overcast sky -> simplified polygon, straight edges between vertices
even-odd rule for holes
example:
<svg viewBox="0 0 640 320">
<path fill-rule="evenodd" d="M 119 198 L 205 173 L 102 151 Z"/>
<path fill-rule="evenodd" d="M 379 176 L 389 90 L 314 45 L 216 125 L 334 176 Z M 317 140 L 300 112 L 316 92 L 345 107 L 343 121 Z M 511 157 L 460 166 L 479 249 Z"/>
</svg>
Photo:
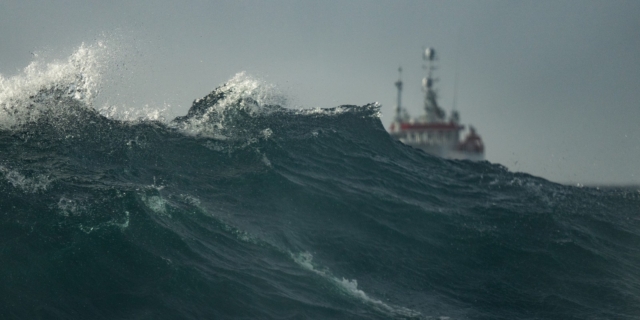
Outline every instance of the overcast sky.
<svg viewBox="0 0 640 320">
<path fill-rule="evenodd" d="M 414 116 L 422 113 L 421 70 L 421 51 L 424 46 L 434 47 L 440 55 L 437 84 L 441 105 L 450 111 L 453 99 L 456 68 L 458 72 L 457 106 L 464 124 L 473 124 L 485 141 L 487 159 L 516 171 L 526 172 L 558 182 L 592 184 L 640 184 L 640 1 L 281 1 L 18 1 L 0 0 L 0 74 L 6 77 L 19 73 L 33 58 L 32 52 L 42 53 L 51 59 L 68 57 L 81 43 L 91 43 L 105 36 L 120 39 L 125 67 L 101 98 L 110 103 L 134 106 L 171 104 L 173 115 L 184 114 L 194 99 L 202 97 L 241 70 L 273 84 L 288 95 L 292 106 L 327 108 L 343 104 L 363 104 L 376 101 L 382 104 L 382 121 L 386 128 L 392 119 L 396 93 L 397 67 L 403 66 L 404 93 L 402 102 Z"/>
</svg>

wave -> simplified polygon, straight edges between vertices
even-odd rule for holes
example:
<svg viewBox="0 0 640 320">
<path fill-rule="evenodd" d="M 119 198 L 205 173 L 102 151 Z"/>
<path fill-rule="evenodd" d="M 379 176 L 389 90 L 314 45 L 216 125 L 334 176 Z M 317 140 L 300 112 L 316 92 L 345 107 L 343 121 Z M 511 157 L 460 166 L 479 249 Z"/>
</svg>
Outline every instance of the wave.
<svg viewBox="0 0 640 320">
<path fill-rule="evenodd" d="M 523 173 L 514 173 L 495 163 L 442 160 L 393 140 L 381 126 L 379 104 L 318 109 L 289 109 L 286 98 L 271 86 L 241 73 L 194 103 L 186 115 L 168 121 L 155 109 L 142 116 L 119 109 L 93 106 L 100 79 L 99 45 L 83 46 L 65 62 L 35 65 L 20 75 L 2 80 L 0 88 L 0 211 L 0 259 L 6 262 L 0 269 L 0 315 L 6 318 L 190 318 L 535 319 L 634 318 L 640 311 L 639 256 L 636 244 L 640 242 L 639 191 L 635 189 L 601 189 L 560 185 Z"/>
</svg>

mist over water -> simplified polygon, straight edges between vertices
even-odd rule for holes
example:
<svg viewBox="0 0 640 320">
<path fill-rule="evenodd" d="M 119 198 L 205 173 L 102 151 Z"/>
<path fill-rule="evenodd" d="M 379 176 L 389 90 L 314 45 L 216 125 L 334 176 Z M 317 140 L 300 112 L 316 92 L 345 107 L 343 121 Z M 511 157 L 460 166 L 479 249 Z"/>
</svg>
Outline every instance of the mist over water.
<svg viewBox="0 0 640 320">
<path fill-rule="evenodd" d="M 254 318 L 415 319 L 637 319 L 640 314 L 640 216 L 640 192 L 636 189 L 602 189 L 562 185 L 486 162 L 450 161 L 436 158 L 392 140 L 381 124 L 379 104 L 321 109 L 287 109 L 287 98 L 270 85 L 241 72 L 204 97 L 197 97 L 187 114 L 170 120 L 162 110 L 95 105 L 109 47 L 99 43 L 82 46 L 65 61 L 31 63 L 22 74 L 0 79 L 0 260 L 0 314 L 1 318 L 102 319 L 125 318 L 148 319 Z"/>
</svg>

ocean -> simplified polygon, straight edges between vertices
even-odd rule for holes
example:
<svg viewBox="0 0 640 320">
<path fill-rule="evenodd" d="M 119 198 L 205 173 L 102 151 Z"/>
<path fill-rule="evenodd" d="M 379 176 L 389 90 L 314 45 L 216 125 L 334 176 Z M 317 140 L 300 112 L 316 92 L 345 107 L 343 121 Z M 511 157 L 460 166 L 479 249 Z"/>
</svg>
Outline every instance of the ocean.
<svg viewBox="0 0 640 320">
<path fill-rule="evenodd" d="M 172 119 L 95 106 L 93 102 L 100 89 L 94 54 L 98 46 L 82 46 L 65 61 L 31 64 L 23 73 L 0 80 L 0 319 L 554 319 L 640 319 L 640 191 L 636 188 L 601 188 L 563 185 L 487 162 L 454 161 L 437 158 L 393 140 L 382 127 L 379 104 L 318 109 L 292 109 L 281 106 L 284 99 L 260 81 L 240 73 L 194 103 L 186 115 Z"/>
</svg>

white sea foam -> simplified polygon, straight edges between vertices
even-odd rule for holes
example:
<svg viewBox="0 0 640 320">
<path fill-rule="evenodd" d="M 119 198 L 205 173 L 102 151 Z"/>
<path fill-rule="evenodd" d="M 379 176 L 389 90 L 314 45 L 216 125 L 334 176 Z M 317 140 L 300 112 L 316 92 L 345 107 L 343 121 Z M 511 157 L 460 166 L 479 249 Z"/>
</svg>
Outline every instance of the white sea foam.
<svg viewBox="0 0 640 320">
<path fill-rule="evenodd" d="M 59 200 L 57 204 L 58 209 L 60 210 L 60 214 L 66 217 L 80 215 L 83 210 L 84 212 L 84 206 L 78 203 L 75 199 L 69 198 L 63 195 Z"/>
<path fill-rule="evenodd" d="M 141 194 L 141 199 L 146 206 L 150 209 L 157 214 L 162 215 L 170 215 L 168 214 L 167 205 L 167 201 L 160 196 L 158 195 L 153 195 L 149 196 L 145 194 L 143 194 L 142 196 Z"/>
<path fill-rule="evenodd" d="M 113 105 L 107 102 L 100 106 L 95 106 L 96 99 L 100 92 L 104 90 L 104 84 L 117 86 L 117 81 L 109 78 L 116 77 L 121 80 L 124 67 L 123 57 L 127 55 L 126 51 L 128 47 L 117 35 L 103 35 L 102 39 L 90 44 L 82 44 L 65 60 L 44 61 L 39 55 L 34 55 L 35 59 L 19 73 L 10 77 L 6 77 L 0 74 L 0 129 L 10 129 L 19 127 L 27 123 L 37 121 L 44 113 L 59 112 L 65 112 L 61 105 L 57 104 L 58 100 L 66 98 L 78 101 L 81 106 L 94 109 L 107 118 L 126 121 L 167 121 L 167 115 L 172 106 L 168 104 L 158 107 L 146 105 L 140 106 Z"/>
<path fill-rule="evenodd" d="M 57 108 L 56 104 L 51 102 L 63 98 L 74 99 L 86 105 L 91 105 L 99 90 L 99 85 L 104 65 L 102 62 L 107 54 L 107 46 L 102 41 L 89 45 L 82 44 L 66 61 L 55 61 L 46 63 L 37 59 L 29 64 L 21 73 L 7 78 L 0 74 L 0 128 L 9 129 L 35 121 L 45 112 L 56 112 L 51 108 Z"/>
<path fill-rule="evenodd" d="M 301 252 L 303 253 L 296 254 L 290 253 L 290 255 L 295 262 L 300 266 L 318 275 L 327 280 L 344 292 L 372 306 L 378 310 L 393 316 L 399 316 L 413 318 L 417 318 L 421 316 L 421 313 L 404 307 L 392 306 L 369 296 L 362 290 L 358 288 L 357 280 L 353 279 L 339 278 L 334 276 L 327 270 L 320 270 L 314 266 L 312 253 L 306 252 Z"/>
<path fill-rule="evenodd" d="M 262 131 L 263 136 L 265 139 L 269 139 L 273 134 L 272 130 L 269 128 L 267 128 Z"/>
<path fill-rule="evenodd" d="M 82 44 L 66 60 L 44 61 L 36 55 L 34 60 L 19 74 L 8 77 L 0 75 L 0 128 L 9 129 L 35 121 L 45 112 L 58 111 L 53 109 L 61 109 L 60 105 L 53 102 L 61 98 L 67 98 L 79 101 L 84 106 L 95 109 L 102 115 L 112 119 L 127 121 L 156 121 L 167 122 L 172 106 L 168 104 L 159 107 L 146 105 L 140 106 L 113 105 L 106 103 L 101 106 L 93 106 L 96 96 L 102 91 L 104 82 L 108 82 L 107 72 L 113 73 L 123 68 L 122 58 L 126 55 L 125 44 L 115 36 L 103 35 L 103 39 L 90 44 Z M 190 119 L 179 126 L 182 131 L 189 134 L 208 135 L 211 128 L 224 128 L 228 122 L 224 111 L 231 108 L 241 108 L 253 115 L 271 112 L 277 109 L 263 107 L 271 104 L 289 108 L 288 98 L 273 85 L 246 74 L 245 72 L 239 72 L 219 88 L 226 95 L 200 117 Z M 292 113 L 308 115 L 337 115 L 349 111 L 349 107 L 337 107 L 330 109 L 294 109 Z M 216 130 L 212 134 L 215 139 Z M 380 116 L 378 111 L 374 116 Z M 221 139 L 226 138 L 218 135 Z"/>
<path fill-rule="evenodd" d="M 224 96 L 218 101 L 209 101 L 210 96 L 195 101 L 196 104 L 208 104 L 206 110 L 202 113 L 178 123 L 172 124 L 185 134 L 205 136 L 220 140 L 226 140 L 231 137 L 222 134 L 221 132 L 226 130 L 227 134 L 237 126 L 243 126 L 241 122 L 234 121 L 233 117 L 239 114 L 234 111 L 242 110 L 242 116 L 256 117 L 268 115 L 291 114 L 303 116 L 335 116 L 350 112 L 363 110 L 348 106 L 340 106 L 328 109 L 317 108 L 305 109 L 301 108 L 291 109 L 288 102 L 289 98 L 274 85 L 250 76 L 244 72 L 240 72 L 215 90 Z M 370 116 L 380 117 L 380 106 L 377 102 L 364 107 L 372 111 Z M 250 138 L 259 138 L 268 139 L 274 134 L 270 128 L 263 128 L 261 134 Z"/>
<path fill-rule="evenodd" d="M 31 176 L 33 177 L 28 177 L 19 172 L 20 171 L 10 169 L 0 165 L 0 171 L 4 176 L 4 177 L 12 186 L 21 190 L 28 193 L 35 193 L 47 190 L 50 184 L 53 180 L 50 176 L 42 174 Z"/>
<path fill-rule="evenodd" d="M 241 109 L 247 112 L 251 116 L 272 112 L 273 110 L 264 107 L 270 105 L 277 105 L 283 107 L 287 105 L 287 100 L 285 96 L 277 90 L 276 86 L 263 81 L 248 75 L 244 71 L 237 74 L 216 90 L 224 93 L 224 97 L 215 103 L 207 108 L 203 114 L 189 119 L 182 123 L 175 125 L 184 133 L 195 135 L 202 135 L 214 138 L 226 139 L 228 137 L 220 135 L 219 130 L 227 127 L 234 120 L 227 117 L 233 116 L 233 109 Z M 201 103 L 203 99 L 197 99 L 195 103 Z M 205 102 L 209 102 L 210 97 L 205 97 Z"/>
<path fill-rule="evenodd" d="M 146 105 L 142 107 L 129 107 L 124 105 L 120 106 L 111 105 L 107 103 L 96 109 L 100 114 L 110 119 L 125 121 L 157 121 L 165 123 L 169 121 L 167 115 L 172 106 L 168 104 L 166 104 L 159 108 Z"/>
<path fill-rule="evenodd" d="M 267 158 L 265 154 L 262 154 L 262 161 L 266 166 L 271 167 L 272 167 L 272 165 L 271 161 Z"/>
<path fill-rule="evenodd" d="M 128 228 L 130 220 L 130 214 L 128 211 L 124 211 L 124 218 L 121 222 L 114 219 L 107 222 L 96 224 L 98 225 L 89 225 L 79 224 L 79 229 L 88 234 L 95 231 L 99 230 L 105 227 L 115 227 L 119 228 L 123 231 Z"/>
<path fill-rule="evenodd" d="M 189 205 L 196 207 L 201 210 L 204 210 L 201 205 L 201 201 L 197 198 L 188 194 L 179 194 L 178 197 L 181 201 Z"/>
<path fill-rule="evenodd" d="M 301 115 L 313 115 L 334 116 L 341 115 L 350 112 L 354 112 L 353 106 L 344 105 L 331 108 L 318 108 L 300 109 L 296 109 L 294 112 Z M 370 115 L 373 117 L 380 118 L 381 116 L 380 108 L 381 106 L 378 102 L 374 102 L 365 106 L 367 108 L 369 108 L 375 111 Z"/>
<path fill-rule="evenodd" d="M 105 211 L 101 207 L 102 205 L 113 201 L 113 198 L 105 198 L 97 199 L 85 198 L 82 196 L 76 196 L 67 194 L 60 197 L 56 205 L 59 215 L 69 218 L 82 216 L 83 223 L 77 225 L 79 229 L 86 233 L 90 233 L 106 227 L 116 227 L 122 230 L 128 228 L 130 219 L 130 213 L 126 209 L 123 213 L 111 211 L 104 216 Z M 116 198 L 120 198 L 124 195 L 117 193 Z"/>
</svg>

